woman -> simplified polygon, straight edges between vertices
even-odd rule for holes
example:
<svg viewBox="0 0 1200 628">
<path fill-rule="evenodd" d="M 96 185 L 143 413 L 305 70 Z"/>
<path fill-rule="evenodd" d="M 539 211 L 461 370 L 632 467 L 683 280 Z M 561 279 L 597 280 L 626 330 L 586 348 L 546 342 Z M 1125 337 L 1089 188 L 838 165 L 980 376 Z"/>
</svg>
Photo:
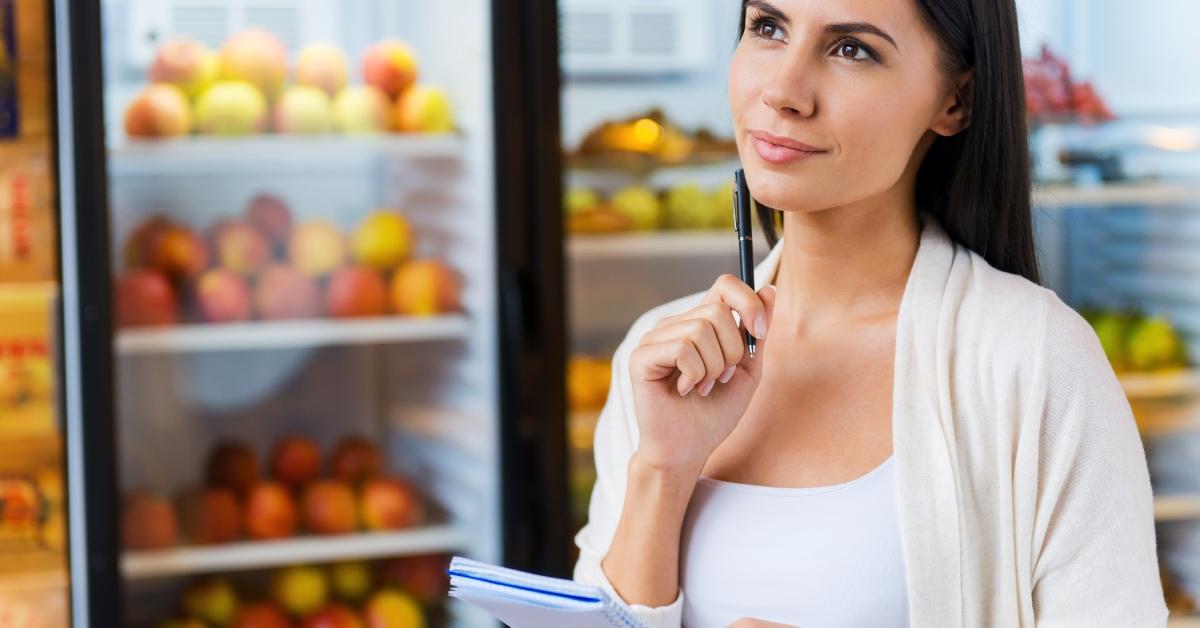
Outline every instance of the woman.
<svg viewBox="0 0 1200 628">
<path fill-rule="evenodd" d="M 728 81 L 737 146 L 772 249 L 756 270 L 758 293 L 728 274 L 707 290 L 660 306 L 639 317 L 614 355 L 613 387 L 596 429 L 597 476 L 587 524 L 575 538 L 581 552 L 574 578 L 601 585 L 630 606 L 648 626 L 1115 626 L 1163 626 L 1167 612 L 1158 578 L 1150 485 L 1144 454 L 1127 401 L 1090 327 L 1039 282 L 1032 235 L 1022 85 L 1015 9 L 1011 0 L 746 0 Z M 758 338 L 758 357 L 750 359 L 741 339 L 740 321 Z M 774 241 L 777 215 L 782 215 L 783 238 Z"/>
</svg>

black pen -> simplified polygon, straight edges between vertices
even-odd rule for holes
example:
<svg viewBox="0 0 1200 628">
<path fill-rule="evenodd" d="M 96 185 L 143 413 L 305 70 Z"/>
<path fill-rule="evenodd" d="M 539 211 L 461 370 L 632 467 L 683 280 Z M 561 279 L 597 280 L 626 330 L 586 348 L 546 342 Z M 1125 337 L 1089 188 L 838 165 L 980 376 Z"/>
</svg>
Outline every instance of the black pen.
<svg viewBox="0 0 1200 628">
<path fill-rule="evenodd" d="M 755 286 L 753 259 L 753 246 L 751 216 L 752 199 L 745 178 L 743 169 L 736 169 L 735 174 L 734 217 L 734 225 L 738 238 L 738 244 L 741 280 L 754 290 Z M 754 359 L 756 355 L 756 338 L 748 332 L 751 322 L 743 320 L 743 337 L 748 349 L 749 356 Z"/>
</svg>

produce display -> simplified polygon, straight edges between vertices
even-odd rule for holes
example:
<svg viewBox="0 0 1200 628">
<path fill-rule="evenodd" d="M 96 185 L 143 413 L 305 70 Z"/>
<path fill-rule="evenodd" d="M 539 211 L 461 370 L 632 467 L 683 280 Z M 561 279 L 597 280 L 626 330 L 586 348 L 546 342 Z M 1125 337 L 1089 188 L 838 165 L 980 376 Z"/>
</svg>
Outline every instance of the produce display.
<svg viewBox="0 0 1200 628">
<path fill-rule="evenodd" d="M 576 151 L 568 155 L 571 165 L 578 167 L 612 167 L 637 169 L 729 159 L 737 155 L 736 143 L 731 139 L 717 138 L 711 131 L 702 128 L 687 132 L 668 120 L 662 110 L 656 108 L 621 120 L 603 122 L 585 135 Z"/>
<path fill-rule="evenodd" d="M 209 452 L 202 486 L 185 489 L 173 502 L 165 496 L 144 489 L 127 492 L 123 500 L 122 529 L 123 548 L 130 550 L 168 549 L 179 544 L 208 545 L 244 540 L 268 540 L 288 538 L 299 534 L 330 535 L 401 529 L 420 525 L 426 520 L 428 510 L 424 497 L 408 480 L 385 471 L 381 451 L 369 440 L 352 436 L 339 441 L 324 460 L 314 440 L 291 434 L 280 439 L 269 454 L 265 468 L 260 467 L 258 454 L 246 444 L 231 441 L 221 442 Z"/>
<path fill-rule="evenodd" d="M 1162 316 L 1152 316 L 1133 310 L 1110 311 L 1088 308 L 1081 312 L 1094 329 L 1105 352 L 1114 369 L 1119 372 L 1140 372 L 1183 368 L 1189 365 L 1187 345 L 1170 321 Z"/>
<path fill-rule="evenodd" d="M 567 380 L 569 410 L 576 411 L 599 409 L 606 401 L 611 381 L 611 357 L 598 357 L 579 354 L 570 357 L 568 361 Z"/>
<path fill-rule="evenodd" d="M 400 211 L 381 208 L 367 217 L 349 236 L 328 221 L 314 220 L 295 224 L 287 204 L 275 195 L 261 194 L 252 199 L 241 216 L 225 218 L 210 226 L 205 236 L 160 214 L 144 221 L 129 233 L 122 248 L 125 271 L 115 281 L 117 324 L 122 327 L 168 325 L 184 322 L 216 323 L 329 316 L 337 318 L 387 315 L 430 316 L 459 310 L 459 281 L 455 272 L 438 260 L 411 258 L 415 236 L 411 226 Z"/>
<path fill-rule="evenodd" d="M 695 184 L 686 183 L 662 191 L 639 185 L 624 187 L 605 199 L 596 191 L 581 187 L 570 188 L 565 192 L 563 202 L 567 233 L 608 233 L 632 231 L 703 229 L 732 229 L 733 185 L 727 184 L 709 190 Z"/>
<path fill-rule="evenodd" d="M 350 84 L 349 62 L 343 50 L 322 42 L 302 49 L 292 65 L 286 48 L 276 35 L 261 29 L 251 29 L 231 36 L 217 52 L 187 37 L 167 41 L 160 47 L 147 73 L 148 84 L 128 104 L 124 113 L 124 129 L 133 138 L 160 138 L 184 136 L 189 134 L 233 136 L 272 132 L 281 134 L 366 133 L 396 132 L 413 133 L 442 133 L 452 131 L 455 125 L 452 102 L 440 86 L 418 83 L 419 65 L 410 45 L 398 40 L 383 40 L 368 48 L 360 62 L 362 84 Z"/>
<path fill-rule="evenodd" d="M 208 577 L 196 580 L 187 585 L 178 604 L 178 614 L 161 622 L 159 628 L 422 628 L 435 623 L 434 618 L 443 615 L 443 602 L 447 595 L 449 557 L 444 555 L 424 555 L 389 559 L 375 562 L 349 561 L 319 566 L 299 565 L 282 568 L 254 581 L 236 582 L 224 577 Z"/>
<path fill-rule="evenodd" d="M 1036 122 L 1069 119 L 1087 123 L 1101 122 L 1115 119 L 1114 115 L 1097 93 L 1093 85 L 1087 81 L 1077 81 L 1072 78 L 1069 66 L 1064 59 L 1051 52 L 1048 46 L 1042 45 L 1040 57 L 1023 59 L 1023 69 L 1027 109 L 1029 117 Z"/>
</svg>

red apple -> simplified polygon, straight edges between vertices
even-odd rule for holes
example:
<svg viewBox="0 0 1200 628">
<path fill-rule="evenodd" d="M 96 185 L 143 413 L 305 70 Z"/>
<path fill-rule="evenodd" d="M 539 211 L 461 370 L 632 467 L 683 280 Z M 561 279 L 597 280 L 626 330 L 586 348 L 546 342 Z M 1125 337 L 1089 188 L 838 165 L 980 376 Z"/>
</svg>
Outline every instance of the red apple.
<svg viewBox="0 0 1200 628">
<path fill-rule="evenodd" d="M 158 50 L 148 72 L 148 80 L 154 83 L 171 83 L 182 89 L 188 98 L 194 98 L 215 80 L 217 69 L 216 55 L 202 43 L 188 38 L 177 38 L 165 42 Z"/>
<path fill-rule="evenodd" d="M 246 499 L 243 524 L 248 536 L 253 539 L 264 540 L 286 538 L 295 534 L 297 526 L 297 515 L 295 502 L 286 488 L 281 483 L 265 482 L 256 485 L 251 489 Z"/>
<path fill-rule="evenodd" d="M 377 476 L 383 472 L 383 466 L 382 459 L 379 451 L 375 444 L 365 438 L 357 436 L 353 436 L 342 439 L 335 447 L 329 462 L 330 474 L 336 479 L 355 484 Z"/>
<path fill-rule="evenodd" d="M 122 539 L 123 547 L 128 550 L 146 550 L 170 547 L 177 542 L 178 526 L 174 511 L 168 500 L 161 496 L 147 491 L 138 490 L 128 494 L 123 501 L 122 526 Z"/>
<path fill-rule="evenodd" d="M 255 294 L 255 308 L 260 318 L 268 320 L 316 317 L 321 315 L 321 301 L 317 284 L 314 279 L 289 266 L 281 264 L 274 264 L 267 267 L 258 278 Z"/>
<path fill-rule="evenodd" d="M 386 584 L 396 586 L 413 595 L 424 604 L 433 605 L 445 598 L 449 587 L 449 579 L 446 572 L 450 561 L 448 556 L 440 554 L 412 556 L 391 559 L 379 564 L 379 582 Z"/>
<path fill-rule="evenodd" d="M 271 259 L 271 247 L 261 232 L 245 220 L 224 220 L 213 227 L 211 239 L 218 263 L 227 269 L 242 276 L 252 276 L 261 271 Z"/>
<path fill-rule="evenodd" d="M 191 113 L 185 93 L 174 85 L 167 83 L 152 83 L 143 89 L 126 108 L 124 116 L 124 126 L 127 134 L 131 137 L 171 137 L 187 135 L 191 127 Z"/>
<path fill-rule="evenodd" d="M 249 320 L 251 312 L 251 304 L 250 291 L 242 277 L 227 269 L 215 268 L 204 272 L 195 284 L 195 300 L 203 320 L 207 322 L 232 322 Z"/>
<path fill-rule="evenodd" d="M 418 74 L 417 64 L 414 53 L 407 43 L 397 40 L 383 40 L 370 47 L 363 56 L 362 67 L 364 82 L 378 88 L 392 98 L 396 97 L 416 81 Z"/>
<path fill-rule="evenodd" d="M 310 439 L 293 435 L 282 438 L 278 441 L 271 456 L 271 469 L 275 478 L 293 490 L 297 490 L 306 484 L 316 479 L 319 474 L 320 466 L 320 452 L 317 444 Z"/>
<path fill-rule="evenodd" d="M 295 72 L 297 84 L 314 86 L 323 90 L 331 97 L 337 94 L 347 84 L 347 61 L 345 56 L 339 48 L 330 44 L 323 44 L 317 43 L 303 49 L 298 56 Z"/>
<path fill-rule="evenodd" d="M 178 319 L 178 308 L 176 294 L 169 281 L 160 273 L 154 270 L 133 270 L 118 277 L 116 281 L 116 297 L 117 323 L 119 327 L 174 324 Z"/>
<path fill-rule="evenodd" d="M 122 256 L 125 265 L 128 269 L 149 266 L 151 257 L 152 243 L 162 231 L 172 224 L 167 218 L 161 215 L 153 215 L 138 223 L 128 234 L 123 247 Z"/>
<path fill-rule="evenodd" d="M 278 197 L 270 194 L 260 193 L 251 199 L 245 211 L 246 220 L 262 234 L 277 252 L 285 246 L 292 228 L 292 214 L 286 203 Z"/>
<path fill-rule="evenodd" d="M 304 492 L 303 505 L 306 524 L 310 531 L 319 534 L 342 534 L 354 531 L 357 527 L 356 503 L 353 492 L 347 484 L 331 480 L 313 482 Z"/>
<path fill-rule="evenodd" d="M 394 529 L 412 526 L 420 523 L 424 516 L 424 507 L 416 490 L 407 482 L 394 478 L 376 478 L 366 482 L 361 490 L 360 515 L 365 527 L 370 530 Z"/>
<path fill-rule="evenodd" d="M 185 536 L 194 544 L 211 544 L 231 542 L 239 538 L 241 525 L 241 512 L 236 496 L 231 490 L 224 488 L 199 488 L 185 493 L 181 500 L 180 515 Z"/>
<path fill-rule="evenodd" d="M 337 604 L 332 604 L 309 616 L 303 624 L 304 628 L 366 628 L 362 621 L 356 613 L 348 607 Z"/>
<path fill-rule="evenodd" d="M 172 224 L 157 232 L 150 244 L 150 264 L 168 276 L 174 278 L 193 278 L 201 273 L 208 265 L 209 253 L 204 241 L 194 232 L 186 227 Z"/>
<path fill-rule="evenodd" d="M 206 467 L 207 483 L 211 486 L 230 488 L 238 496 L 245 497 L 250 488 L 258 481 L 259 473 L 257 458 L 252 450 L 244 444 L 232 441 L 225 441 L 220 443 L 210 452 Z"/>
<path fill-rule="evenodd" d="M 387 312 L 387 289 L 382 276 L 372 269 L 364 267 L 343 267 L 334 272 L 329 281 L 326 308 L 333 317 L 349 317 L 380 316 Z"/>
</svg>

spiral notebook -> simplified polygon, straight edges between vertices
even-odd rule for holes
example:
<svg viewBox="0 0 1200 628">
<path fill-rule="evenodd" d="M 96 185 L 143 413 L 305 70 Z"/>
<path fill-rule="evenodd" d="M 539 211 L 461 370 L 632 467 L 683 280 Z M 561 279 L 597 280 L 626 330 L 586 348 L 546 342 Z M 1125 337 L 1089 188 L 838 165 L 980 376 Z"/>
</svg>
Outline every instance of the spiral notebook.
<svg viewBox="0 0 1200 628">
<path fill-rule="evenodd" d="M 484 563 L 457 556 L 452 558 L 448 571 L 451 585 L 450 596 L 472 604 L 486 611 L 512 628 L 540 628 L 551 627 L 578 628 L 645 628 L 621 601 L 612 600 L 601 588 L 569 580 L 547 577 Z"/>
</svg>

